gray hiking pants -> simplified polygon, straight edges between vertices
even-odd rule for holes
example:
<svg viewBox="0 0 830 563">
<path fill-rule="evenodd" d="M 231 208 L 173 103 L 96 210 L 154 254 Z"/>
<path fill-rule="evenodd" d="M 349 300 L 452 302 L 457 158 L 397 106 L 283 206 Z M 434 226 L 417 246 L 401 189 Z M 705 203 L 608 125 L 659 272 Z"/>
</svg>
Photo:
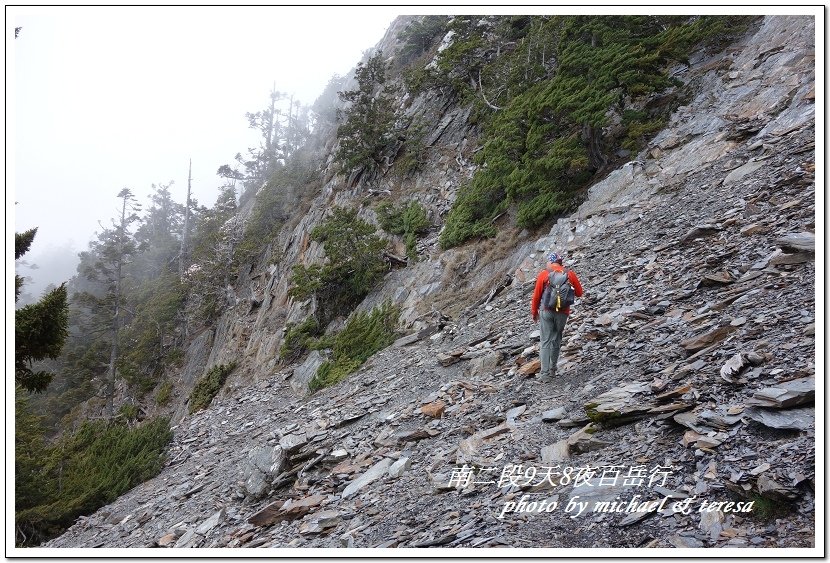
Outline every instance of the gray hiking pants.
<svg viewBox="0 0 830 563">
<path fill-rule="evenodd" d="M 564 330 L 568 317 L 566 314 L 543 309 L 540 312 L 541 325 L 540 330 L 541 344 L 540 348 L 541 368 L 542 375 L 546 375 L 550 372 L 555 372 L 558 359 Z"/>
</svg>

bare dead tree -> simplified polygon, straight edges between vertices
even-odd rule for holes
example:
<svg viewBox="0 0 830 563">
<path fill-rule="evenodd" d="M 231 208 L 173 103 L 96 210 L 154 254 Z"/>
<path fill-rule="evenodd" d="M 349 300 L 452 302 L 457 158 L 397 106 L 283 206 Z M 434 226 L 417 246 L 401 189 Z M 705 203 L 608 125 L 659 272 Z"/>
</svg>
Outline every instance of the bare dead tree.
<svg viewBox="0 0 830 563">
<path fill-rule="evenodd" d="M 481 71 L 479 71 L 478 82 L 478 87 L 481 94 L 483 100 L 487 106 L 494 110 L 498 111 L 503 108 L 496 106 L 489 101 L 486 97 L 482 86 L 481 75 Z M 500 95 L 504 88 L 503 86 L 496 94 L 496 96 Z"/>
</svg>

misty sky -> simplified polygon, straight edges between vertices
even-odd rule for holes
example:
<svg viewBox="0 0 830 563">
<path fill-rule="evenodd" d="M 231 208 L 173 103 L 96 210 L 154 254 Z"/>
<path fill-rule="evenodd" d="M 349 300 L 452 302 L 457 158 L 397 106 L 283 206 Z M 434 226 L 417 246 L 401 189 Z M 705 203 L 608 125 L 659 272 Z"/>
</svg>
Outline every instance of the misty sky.
<svg viewBox="0 0 830 563">
<path fill-rule="evenodd" d="M 174 199 L 185 201 L 189 157 L 193 159 L 193 193 L 201 205 L 212 206 L 222 182 L 215 170 L 258 142 L 255 131 L 249 129 L 245 113 L 265 109 L 272 86 L 311 105 L 334 74 L 345 75 L 357 64 L 366 50 L 375 46 L 401 8 L 387 7 L 106 7 L 6 8 L 7 64 L 7 214 L 16 232 L 38 226 L 36 241 L 24 259 L 37 263 L 41 269 L 21 272 L 35 278 L 29 289 L 41 289 L 54 267 L 60 276 L 74 273 L 74 254 L 86 248 L 89 240 L 118 213 L 117 192 L 128 186 L 146 208 L 152 184 L 173 183 Z M 22 27 L 18 39 L 14 40 L 13 27 Z"/>
</svg>

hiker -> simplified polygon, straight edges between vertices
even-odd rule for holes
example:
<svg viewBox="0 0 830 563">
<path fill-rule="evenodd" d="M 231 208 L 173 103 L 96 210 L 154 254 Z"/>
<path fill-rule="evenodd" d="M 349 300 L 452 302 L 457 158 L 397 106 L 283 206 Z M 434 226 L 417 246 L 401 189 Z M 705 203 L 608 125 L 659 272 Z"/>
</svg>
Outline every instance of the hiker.
<svg viewBox="0 0 830 563">
<path fill-rule="evenodd" d="M 546 291 L 549 287 L 552 279 L 563 280 L 562 285 L 566 292 L 572 287 L 572 297 L 579 297 L 583 296 L 583 288 L 575 272 L 563 266 L 563 257 L 555 252 L 549 255 L 547 267 L 537 275 L 531 306 L 532 317 L 535 323 L 541 316 L 541 344 L 540 349 L 542 381 L 550 381 L 556 374 L 556 370 L 564 328 L 570 311 L 570 307 L 567 301 L 556 311 L 556 289 L 553 290 L 554 296 L 549 298 L 551 291 Z"/>
</svg>

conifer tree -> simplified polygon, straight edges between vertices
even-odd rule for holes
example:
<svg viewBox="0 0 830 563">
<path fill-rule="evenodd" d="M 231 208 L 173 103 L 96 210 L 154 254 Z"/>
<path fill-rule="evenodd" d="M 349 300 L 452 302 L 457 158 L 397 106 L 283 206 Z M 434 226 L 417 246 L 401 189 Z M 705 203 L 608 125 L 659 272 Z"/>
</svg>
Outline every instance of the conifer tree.
<svg viewBox="0 0 830 563">
<path fill-rule="evenodd" d="M 313 298 L 317 304 L 318 326 L 325 326 L 338 315 L 346 315 L 370 292 L 386 273 L 388 267 L 382 254 L 388 242 L 379 236 L 375 226 L 359 218 L 356 210 L 335 207 L 330 217 L 312 230 L 311 239 L 322 244 L 328 260 L 324 265 L 315 264 L 308 266 L 300 264 L 294 266 L 289 294 L 300 299 Z"/>
<path fill-rule="evenodd" d="M 89 264 L 83 261 L 78 271 L 89 280 L 99 283 L 105 291 L 104 296 L 99 298 L 88 296 L 89 304 L 106 314 L 109 318 L 111 339 L 110 354 L 107 373 L 107 399 L 106 412 L 109 417 L 113 416 L 113 401 L 118 353 L 118 340 L 120 329 L 123 303 L 122 288 L 125 266 L 137 250 L 135 241 L 129 231 L 130 225 L 138 219 L 136 212 L 140 209 L 131 191 L 125 187 L 119 192 L 118 197 L 122 200 L 119 221 L 113 221 L 113 227 L 102 232 L 96 241 L 90 243 L 91 253 L 97 258 Z"/>
<path fill-rule="evenodd" d="M 44 392 L 53 375 L 43 370 L 35 371 L 32 366 L 34 362 L 57 358 L 62 348 L 67 335 L 68 319 L 67 293 L 65 283 L 49 292 L 39 301 L 21 308 L 15 311 L 15 382 L 27 391 Z M 32 229 L 15 236 L 15 258 L 18 259 L 29 250 L 37 229 Z M 16 275 L 15 299 L 19 296 L 22 278 Z"/>
<path fill-rule="evenodd" d="M 28 251 L 33 241 L 37 231 L 37 227 L 21 233 L 16 233 L 15 238 L 15 260 L 19 259 L 24 254 Z M 24 281 L 22 277 L 16 274 L 15 279 L 15 302 L 18 298 Z"/>
<path fill-rule="evenodd" d="M 383 157 L 390 158 L 395 155 L 384 154 L 386 148 L 395 141 L 397 115 L 395 105 L 395 87 L 387 81 L 387 64 L 384 60 L 382 51 L 379 51 L 365 62 L 358 64 L 355 74 L 359 89 L 339 93 L 341 100 L 348 103 L 347 109 L 339 113 L 343 121 L 338 127 L 337 134 L 339 145 L 335 157 L 344 172 L 348 173 L 362 168 L 371 176 L 389 162 Z"/>
</svg>

